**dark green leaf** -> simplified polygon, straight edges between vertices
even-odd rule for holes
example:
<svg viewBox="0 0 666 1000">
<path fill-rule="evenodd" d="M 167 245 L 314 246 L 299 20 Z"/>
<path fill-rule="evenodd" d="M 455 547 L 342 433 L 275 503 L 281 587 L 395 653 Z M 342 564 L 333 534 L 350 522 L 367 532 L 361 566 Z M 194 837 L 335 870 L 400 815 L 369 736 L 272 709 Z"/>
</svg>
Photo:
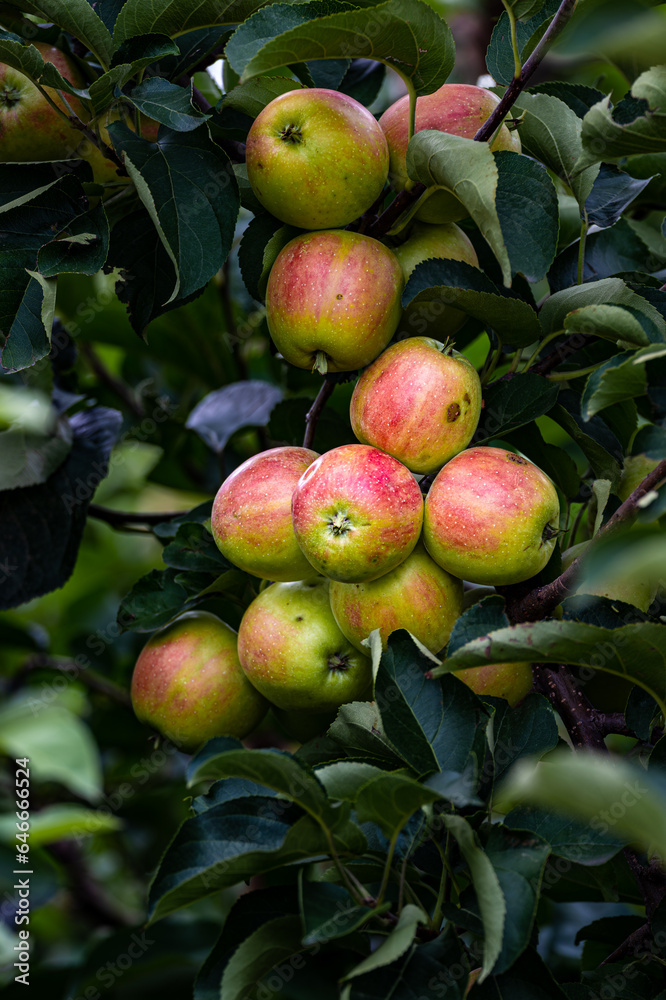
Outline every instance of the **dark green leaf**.
<svg viewBox="0 0 666 1000">
<path fill-rule="evenodd" d="M 515 761 L 527 756 L 541 757 L 558 744 L 557 724 L 553 710 L 549 703 L 540 695 L 532 692 L 514 708 L 510 710 L 506 705 L 497 707 L 493 727 L 494 743 L 493 747 L 494 773 L 495 782 L 499 781 Z"/>
<path fill-rule="evenodd" d="M 225 54 L 233 67 L 244 79 L 269 73 L 283 65 L 323 58 L 368 58 L 384 62 L 396 71 L 417 94 L 431 93 L 445 82 L 453 67 L 454 57 L 454 43 L 449 27 L 434 11 L 418 0 L 389 0 L 366 9 L 354 10 L 322 17 L 279 34 L 277 26 L 293 16 L 289 5 L 273 5 L 271 12 L 261 12 L 248 20 L 236 32 L 228 44 Z"/>
<path fill-rule="evenodd" d="M 397 752 L 391 745 L 386 735 L 376 702 L 356 702 L 343 705 L 339 710 L 336 719 L 329 729 L 329 734 L 351 758 L 387 764 L 394 768 L 401 767 L 404 763 Z"/>
<path fill-rule="evenodd" d="M 187 89 L 158 77 L 151 77 L 144 80 L 126 96 L 138 110 L 150 118 L 163 124 L 176 131 L 187 132 L 197 128 L 209 117 L 193 107 L 191 86 Z"/>
<path fill-rule="evenodd" d="M 510 444 L 514 446 L 551 478 L 557 487 L 568 499 L 577 496 L 580 486 L 580 477 L 573 458 L 563 448 L 546 442 L 543 437 L 536 423 L 532 423 L 514 432 L 503 434 L 504 439 Z"/>
<path fill-rule="evenodd" d="M 590 223 L 602 227 L 614 226 L 624 211 L 649 183 L 649 179 L 638 179 L 610 164 L 602 163 L 597 177 L 585 204 L 585 208 Z M 589 243 L 586 249 L 586 257 L 588 251 Z"/>
<path fill-rule="evenodd" d="M 373 104 L 380 91 L 386 75 L 386 67 L 383 63 L 372 60 L 360 59 L 353 59 L 348 71 L 338 87 L 340 91 L 347 94 L 367 107 Z"/>
<path fill-rule="evenodd" d="M 559 6 L 558 0 L 537 0 L 537 2 L 525 4 L 516 3 L 513 8 L 531 8 L 522 14 L 516 26 L 516 39 L 521 62 L 524 63 L 531 53 L 536 43 L 541 37 Z M 499 19 L 493 31 L 486 57 L 487 71 L 499 85 L 508 85 L 512 81 L 515 71 L 514 57 L 511 39 L 509 16 L 505 11 Z M 525 16 L 529 16 L 529 20 L 524 20 Z"/>
<path fill-rule="evenodd" d="M 248 292 L 258 301 L 263 302 L 269 273 L 277 255 L 284 246 L 301 231 L 293 227 L 281 224 L 275 217 L 266 213 L 260 213 L 251 220 L 244 233 L 239 247 L 238 258 L 242 277 Z"/>
<path fill-rule="evenodd" d="M 72 447 L 64 462 L 42 483 L 30 487 L 0 492 L 0 517 L 6 528 L 0 543 L 0 608 L 11 608 L 63 586 L 73 571 L 86 521 L 88 508 L 97 487 L 107 474 L 109 457 L 119 431 L 122 418 L 119 412 L 101 407 L 94 407 L 71 416 Z"/>
<path fill-rule="evenodd" d="M 666 340 L 666 325 L 659 311 L 645 298 L 630 289 L 626 283 L 619 278 L 606 277 L 597 281 L 592 281 L 554 293 L 543 304 L 539 316 L 544 332 L 549 333 L 564 328 L 566 317 L 568 313 L 586 306 L 605 304 L 623 306 L 635 311 L 650 325 L 654 332 L 648 337 L 651 342 Z"/>
<path fill-rule="evenodd" d="M 533 421 L 538 417 L 550 411 L 557 401 L 558 393 L 558 385 L 535 373 L 527 372 L 506 377 L 498 380 L 486 387 L 484 394 L 484 406 L 479 426 L 474 436 L 474 444 L 479 445 L 493 438 L 501 437 L 506 433 Z"/>
<path fill-rule="evenodd" d="M 606 407 L 620 401 L 644 395 L 646 390 L 645 367 L 640 363 L 642 351 L 621 353 L 607 361 L 588 377 L 581 401 L 581 412 L 584 419 L 588 419 Z M 651 353 L 651 348 L 646 349 Z"/>
<path fill-rule="evenodd" d="M 221 995 L 228 1000 L 259 1000 L 261 994 L 258 989 L 260 982 L 274 967 L 304 950 L 301 940 L 302 935 L 301 922 L 298 916 L 280 916 L 263 924 L 245 939 L 228 961 L 221 981 Z"/>
<path fill-rule="evenodd" d="M 141 632 L 152 631 L 164 625 L 184 609 L 187 599 L 187 591 L 180 585 L 174 581 L 178 571 L 171 569 L 163 571 L 155 570 L 140 579 L 121 602 L 117 619 L 124 629 Z"/>
<path fill-rule="evenodd" d="M 201 27 L 237 24 L 249 16 L 262 5 L 262 0 L 182 0 L 175 6 L 171 0 L 157 0 L 147 5 L 144 0 L 127 0 L 117 17 L 114 34 L 114 41 L 117 47 L 127 39 L 137 36 L 157 33 L 173 36 L 189 32 Z"/>
<path fill-rule="evenodd" d="M 603 91 L 586 85 L 558 80 L 554 80 L 531 87 L 531 93 L 543 93 L 559 99 L 574 111 L 578 117 L 582 119 L 590 108 L 606 96 Z"/>
<path fill-rule="evenodd" d="M 465 611 L 457 620 L 452 630 L 447 649 L 447 655 L 452 655 L 456 650 L 470 641 L 486 635 L 490 632 L 509 625 L 509 620 L 504 611 L 505 599 L 498 594 L 492 594 L 484 597 Z"/>
<path fill-rule="evenodd" d="M 405 308 L 411 303 L 431 303 L 442 304 L 459 309 L 496 331 L 503 340 L 515 346 L 528 346 L 541 338 L 541 330 L 536 312 L 528 303 L 496 286 L 478 269 L 461 261 L 431 259 L 418 264 L 410 276 L 403 293 L 402 303 Z"/>
<path fill-rule="evenodd" d="M 346 889 L 338 885 L 322 882 L 312 882 L 303 877 L 301 889 L 301 913 L 303 936 L 302 941 L 305 946 L 319 944 L 345 936 L 362 926 L 373 916 L 382 912 L 382 908 L 374 908 L 355 904 Z"/>
<path fill-rule="evenodd" d="M 658 258 L 634 230 L 625 219 L 621 219 L 614 224 L 608 223 L 613 228 L 605 228 L 588 236 L 585 247 L 583 274 L 583 282 L 595 281 L 609 277 L 620 272 L 636 270 L 649 273 L 658 270 L 663 264 L 663 258 Z M 577 278 L 580 241 L 576 240 L 562 251 L 555 260 L 547 276 L 552 294 L 577 283 Z"/>
<path fill-rule="evenodd" d="M 372 778 L 361 787 L 356 795 L 355 810 L 359 823 L 372 822 L 378 825 L 388 840 L 395 838 L 413 814 L 424 806 L 435 802 L 439 797 L 438 793 L 405 774 L 381 773 Z"/>
<path fill-rule="evenodd" d="M 566 995 L 556 982 L 548 968 L 535 950 L 529 948 L 514 964 L 509 970 L 498 976 L 492 976 L 483 983 L 476 983 L 472 991 L 478 995 L 472 1000 L 566 1000 Z"/>
<path fill-rule="evenodd" d="M 427 917 L 424 911 L 419 907 L 410 903 L 403 907 L 397 923 L 376 950 L 346 974 L 345 979 L 349 980 L 375 971 L 391 964 L 407 952 L 414 940 L 419 925 L 427 922 Z"/>
<path fill-rule="evenodd" d="M 650 740 L 654 722 L 659 714 L 659 707 L 653 698 L 642 688 L 635 686 L 630 691 L 625 710 L 625 719 L 627 727 L 641 740 Z"/>
<path fill-rule="evenodd" d="M 40 249 L 38 255 L 38 271 L 46 277 L 55 277 L 60 273 L 79 273 L 93 275 L 102 269 L 106 262 L 109 249 L 109 224 L 102 203 L 83 213 L 73 220 L 57 238 Z"/>
<path fill-rule="evenodd" d="M 233 567 L 222 555 L 209 531 L 200 524 L 189 522 L 179 526 L 175 539 L 166 546 L 163 551 L 163 559 L 166 565 L 176 569 L 218 574 Z"/>
<path fill-rule="evenodd" d="M 554 185 L 545 168 L 530 157 L 519 155 L 511 151 L 501 151 L 494 154 L 498 169 L 498 181 L 496 195 L 496 209 L 511 266 L 512 274 L 521 273 L 531 282 L 540 281 L 547 274 L 555 256 L 558 238 L 559 216 L 557 196 Z"/>
<path fill-rule="evenodd" d="M 219 454 L 223 451 L 230 437 L 239 429 L 250 426 L 264 426 L 268 423 L 272 409 L 282 398 L 282 391 L 271 383 L 258 380 L 247 380 L 229 385 L 208 394 L 190 413 L 185 426 L 195 430 L 211 450 Z"/>
<path fill-rule="evenodd" d="M 153 143 L 140 139 L 122 123 L 116 122 L 109 125 L 109 133 L 116 149 L 120 153 L 176 271 L 176 280 L 169 299 L 185 298 L 201 289 L 223 264 L 231 247 L 239 206 L 238 190 L 228 157 L 211 139 L 207 129 L 199 129 L 186 133 L 172 132 L 161 125 L 158 141 Z"/>
<path fill-rule="evenodd" d="M 253 119 L 274 99 L 284 93 L 299 89 L 305 89 L 303 85 L 286 76 L 259 76 L 238 85 L 228 92 L 219 103 L 216 110 L 223 115 L 225 109 L 232 108 L 243 113 Z"/>
<path fill-rule="evenodd" d="M 51 21 L 77 38 L 95 54 L 101 63 L 108 66 L 113 50 L 113 44 L 110 32 L 105 24 L 86 0 L 22 0 L 18 8 L 23 12 L 40 15 L 42 20 Z"/>
<path fill-rule="evenodd" d="M 462 1000 L 469 971 L 468 961 L 454 934 L 445 931 L 434 940 L 413 947 L 405 954 L 389 965 L 374 970 L 353 980 L 348 1000 L 385 1000 L 389 997 L 393 1000 L 440 1000 L 445 997 L 449 1000 Z"/>
<path fill-rule="evenodd" d="M 621 476 L 622 449 L 619 442 L 598 417 L 593 417 L 587 426 L 580 413 L 580 400 L 571 390 L 560 394 L 560 400 L 550 413 L 550 417 L 564 429 L 580 447 L 588 460 L 597 478 L 610 480 L 615 487 Z"/>
</svg>

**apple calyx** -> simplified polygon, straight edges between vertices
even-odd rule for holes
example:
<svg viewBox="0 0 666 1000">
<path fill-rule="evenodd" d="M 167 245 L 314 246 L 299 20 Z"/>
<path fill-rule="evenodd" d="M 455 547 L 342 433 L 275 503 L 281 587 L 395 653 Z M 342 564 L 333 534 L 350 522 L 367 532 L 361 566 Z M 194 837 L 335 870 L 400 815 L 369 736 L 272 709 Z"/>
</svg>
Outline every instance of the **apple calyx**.
<svg viewBox="0 0 666 1000">
<path fill-rule="evenodd" d="M 542 532 L 542 541 L 546 542 L 550 541 L 554 537 L 562 533 L 559 528 L 555 528 L 549 523 L 547 523 L 544 528 Z"/>
<path fill-rule="evenodd" d="M 290 124 L 281 129 L 278 133 L 278 138 L 284 142 L 296 145 L 303 141 L 302 131 L 299 125 Z"/>
<path fill-rule="evenodd" d="M 346 672 L 349 668 L 349 657 L 347 654 L 333 653 L 328 658 L 327 663 L 328 667 L 331 672 Z"/>
<path fill-rule="evenodd" d="M 0 93 L 0 103 L 9 108 L 21 101 L 21 93 L 19 89 L 13 86 L 6 86 Z"/>
<path fill-rule="evenodd" d="M 344 512 L 337 512 L 329 521 L 329 529 L 333 535 L 338 536 L 347 534 L 353 527 L 352 522 Z"/>
</svg>

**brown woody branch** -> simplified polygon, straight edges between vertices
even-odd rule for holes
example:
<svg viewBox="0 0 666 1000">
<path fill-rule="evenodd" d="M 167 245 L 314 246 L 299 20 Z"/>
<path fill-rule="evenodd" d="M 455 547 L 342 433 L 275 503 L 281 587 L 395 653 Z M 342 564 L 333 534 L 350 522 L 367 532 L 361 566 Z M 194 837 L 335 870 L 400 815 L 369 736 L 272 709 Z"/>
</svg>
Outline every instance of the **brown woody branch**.
<svg viewBox="0 0 666 1000">
<path fill-rule="evenodd" d="M 325 378 L 318 394 L 314 401 L 305 418 L 306 428 L 302 447 L 312 449 L 318 420 L 328 400 L 332 394 L 335 387 L 336 383 L 333 379 Z"/>
</svg>

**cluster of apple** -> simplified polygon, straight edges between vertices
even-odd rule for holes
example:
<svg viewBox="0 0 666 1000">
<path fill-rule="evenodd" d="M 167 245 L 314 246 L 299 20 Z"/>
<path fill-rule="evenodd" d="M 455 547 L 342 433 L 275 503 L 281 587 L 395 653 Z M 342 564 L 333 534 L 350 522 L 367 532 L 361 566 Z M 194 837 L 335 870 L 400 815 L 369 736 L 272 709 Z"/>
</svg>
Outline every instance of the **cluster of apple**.
<svg viewBox="0 0 666 1000">
<path fill-rule="evenodd" d="M 526 459 L 498 448 L 470 447 L 482 408 L 480 377 L 466 358 L 435 339 L 411 336 L 387 346 L 399 328 L 403 284 L 418 262 L 431 256 L 454 257 L 479 266 L 471 242 L 450 220 L 466 213 L 451 195 L 428 199 L 440 225 L 418 221 L 405 242 L 394 250 L 377 240 L 344 228 L 381 198 L 388 177 L 398 190 L 407 182 L 405 163 L 408 134 L 406 98 L 391 106 L 379 122 L 355 100 L 331 90 L 303 89 L 278 96 L 255 118 L 246 146 L 248 177 L 258 199 L 276 218 L 305 230 L 278 253 L 268 278 L 266 300 L 268 327 L 282 358 L 296 366 L 326 372 L 363 370 L 353 393 L 349 418 L 358 442 L 319 455 L 305 447 L 276 447 L 250 458 L 222 483 L 213 503 L 211 530 L 220 551 L 237 567 L 267 582 L 244 613 L 237 637 L 225 624 L 204 612 L 182 616 L 151 639 L 140 656 L 133 677 L 132 696 L 136 714 L 188 749 L 221 732 L 243 738 L 257 725 L 270 704 L 296 737 L 312 734 L 341 704 L 370 696 L 372 677 L 367 637 L 378 628 L 383 644 L 394 629 L 406 628 L 435 654 L 443 648 L 463 607 L 463 581 L 493 585 L 528 579 L 550 558 L 559 517 L 558 495 L 549 479 Z M 434 127 L 473 136 L 498 99 L 479 88 L 449 85 L 417 103 L 417 128 Z M 532 685 L 529 666 L 507 672 L 495 665 L 463 673 L 463 679 L 480 690 L 492 670 L 495 694 L 520 699 Z M 514 138 L 503 125 L 495 144 L 516 149 Z M 438 473 L 424 501 L 418 477 Z M 193 679 L 191 664 L 206 654 L 206 670 Z M 447 336 L 459 320 L 454 314 L 445 317 Z"/>
</svg>

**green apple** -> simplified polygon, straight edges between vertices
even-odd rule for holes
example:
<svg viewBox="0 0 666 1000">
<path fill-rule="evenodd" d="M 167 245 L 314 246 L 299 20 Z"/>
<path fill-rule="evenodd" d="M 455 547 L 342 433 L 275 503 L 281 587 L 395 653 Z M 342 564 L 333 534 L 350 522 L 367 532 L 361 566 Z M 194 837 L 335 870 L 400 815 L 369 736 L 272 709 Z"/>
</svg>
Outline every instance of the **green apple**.
<svg viewBox="0 0 666 1000">
<path fill-rule="evenodd" d="M 216 736 L 246 737 L 261 722 L 269 707 L 267 701 L 248 681 L 239 663 L 236 633 L 216 616 L 203 610 L 185 613 L 152 635 L 138 657 L 133 673 L 131 685 L 132 704 L 137 718 L 155 729 L 186 752 L 192 751 L 205 741 Z"/>
<path fill-rule="evenodd" d="M 300 478 L 292 497 L 292 517 L 297 540 L 308 560 L 316 570 L 331 579 L 346 582 L 363 582 L 377 578 L 397 567 L 413 550 L 420 536 L 423 514 L 423 501 L 420 489 L 413 476 L 404 465 L 384 452 L 366 445 L 350 444 L 332 449 L 313 462 Z"/>
<path fill-rule="evenodd" d="M 75 156 L 83 134 L 53 108 L 35 85 L 20 71 L 0 62 L 0 162 L 32 162 L 65 159 Z M 64 78 L 77 88 L 86 87 L 86 81 L 74 60 L 57 48 L 38 42 L 34 44 L 46 62 L 52 63 Z M 73 96 L 65 95 L 75 114 L 85 121 L 88 117 L 82 104 Z M 44 88 L 52 100 L 66 115 L 70 113 L 56 89 Z"/>
<path fill-rule="evenodd" d="M 433 93 L 418 97 L 416 103 L 415 132 L 431 129 L 458 135 L 471 139 L 492 113 L 499 102 L 499 98 L 489 90 L 468 84 L 445 84 Z M 389 179 L 392 186 L 398 191 L 404 188 L 409 178 L 406 169 L 406 155 L 409 135 L 408 120 L 410 99 L 406 96 L 397 101 L 386 110 L 378 121 L 387 138 L 390 159 Z M 447 191 L 437 191 L 427 198 L 416 216 L 424 221 L 434 223 L 455 222 L 469 214 L 460 201 Z M 491 150 L 522 151 L 517 131 L 511 131 L 503 123 L 490 145 Z"/>
<path fill-rule="evenodd" d="M 350 404 L 350 418 L 353 431 L 360 442 L 379 448 L 395 457 L 414 473 L 428 474 L 436 471 L 456 454 L 467 447 L 478 425 L 482 402 L 482 390 L 479 377 L 474 367 L 461 353 L 446 350 L 442 343 L 425 337 L 412 337 L 389 346 L 361 375 L 355 387 Z"/>
<path fill-rule="evenodd" d="M 288 243 L 277 256 L 269 275 L 266 296 L 267 319 L 269 330 L 277 348 L 286 361 L 300 368 L 334 372 L 355 370 L 368 364 L 386 347 L 397 327 L 402 310 L 401 303 L 403 280 L 400 264 L 391 250 L 375 239 L 346 230 L 332 230 L 300 235 Z"/>
<path fill-rule="evenodd" d="M 514 584 L 529 579 L 543 569 L 551 556 L 559 528 L 559 500 L 553 483 L 543 472 L 525 458 L 500 448 L 478 446 L 461 452 L 445 465 L 437 475 L 426 497 L 423 534 L 425 545 L 433 559 L 451 574 L 474 583 L 492 585 Z"/>
<path fill-rule="evenodd" d="M 446 259 L 462 261 L 478 268 L 478 258 L 471 241 L 464 231 L 454 223 L 435 225 L 417 221 L 412 226 L 405 242 L 394 248 L 394 252 L 402 267 L 405 284 L 418 264 L 428 259 Z M 404 310 L 397 333 L 399 337 L 426 334 L 442 341 L 459 331 L 467 316 L 463 311 L 446 304 L 439 299 L 423 302 L 413 302 Z"/>
<path fill-rule="evenodd" d="M 429 557 L 422 544 L 418 544 L 411 554 L 394 570 L 373 581 L 362 583 L 331 582 L 330 591 L 331 609 L 342 632 L 357 649 L 364 651 L 363 641 L 375 629 L 379 628 L 384 648 L 389 634 L 398 629 L 406 629 L 434 654 L 440 652 L 446 644 L 454 624 L 462 611 L 463 583 L 442 569 Z"/>
<path fill-rule="evenodd" d="M 357 700 L 364 695 L 372 681 L 370 659 L 348 642 L 335 622 L 329 603 L 329 582 L 321 577 L 315 580 L 270 584 L 246 609 L 239 628 L 238 651 L 241 665 L 251 684 L 276 706 L 288 712 L 306 710 L 313 713 L 328 713 L 346 702 Z"/>
<path fill-rule="evenodd" d="M 299 447 L 285 446 L 267 450 L 250 458 L 235 470 L 220 487 L 213 503 L 211 525 L 212 534 L 222 554 L 241 569 L 256 576 L 274 581 L 302 580 L 314 572 L 299 546 L 294 532 L 291 513 L 292 495 L 301 475 L 318 456 L 316 452 Z"/>
<path fill-rule="evenodd" d="M 486 665 L 455 671 L 454 674 L 478 695 L 483 695 L 505 699 L 512 707 L 522 700 L 531 690 L 533 685 L 533 678 L 531 664 L 523 662 L 507 662 Z"/>
<path fill-rule="evenodd" d="M 248 134 L 246 145 L 246 162 L 249 182 L 257 198 L 266 209 L 282 221 L 300 228 L 313 230 L 346 226 L 365 212 L 381 194 L 387 178 L 389 161 L 387 143 L 381 128 L 372 114 L 356 100 L 340 92 L 321 88 L 292 90 L 275 98 L 259 113 Z"/>
</svg>

